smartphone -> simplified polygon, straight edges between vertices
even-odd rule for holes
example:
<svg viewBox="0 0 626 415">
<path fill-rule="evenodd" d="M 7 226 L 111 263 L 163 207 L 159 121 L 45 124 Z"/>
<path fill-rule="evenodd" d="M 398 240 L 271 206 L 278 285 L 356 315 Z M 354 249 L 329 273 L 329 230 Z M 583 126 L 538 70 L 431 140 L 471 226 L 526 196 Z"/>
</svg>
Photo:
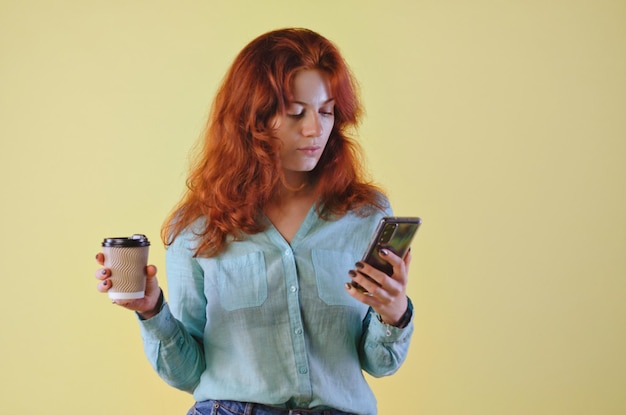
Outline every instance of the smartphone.
<svg viewBox="0 0 626 415">
<path fill-rule="evenodd" d="M 400 257 L 404 258 L 422 221 L 420 217 L 382 217 L 379 223 L 368 246 L 361 262 L 364 262 L 389 275 L 393 275 L 393 267 L 379 255 L 379 250 L 384 248 L 390 250 Z M 352 282 L 353 286 L 363 291 L 365 290 L 356 283 Z"/>
</svg>

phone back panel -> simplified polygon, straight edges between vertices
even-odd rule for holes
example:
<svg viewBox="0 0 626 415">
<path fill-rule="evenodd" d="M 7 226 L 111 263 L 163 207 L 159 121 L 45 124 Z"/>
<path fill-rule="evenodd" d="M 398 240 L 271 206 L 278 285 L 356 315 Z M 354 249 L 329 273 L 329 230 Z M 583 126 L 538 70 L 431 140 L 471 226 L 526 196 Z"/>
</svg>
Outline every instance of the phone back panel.
<svg viewBox="0 0 626 415">
<path fill-rule="evenodd" d="M 380 257 L 379 250 L 383 248 L 390 250 L 402 258 L 405 256 L 421 223 L 421 219 L 416 217 L 385 217 L 381 219 L 364 257 L 363 261 L 384 272 L 388 275 L 393 275 L 393 269 L 390 264 Z"/>
</svg>

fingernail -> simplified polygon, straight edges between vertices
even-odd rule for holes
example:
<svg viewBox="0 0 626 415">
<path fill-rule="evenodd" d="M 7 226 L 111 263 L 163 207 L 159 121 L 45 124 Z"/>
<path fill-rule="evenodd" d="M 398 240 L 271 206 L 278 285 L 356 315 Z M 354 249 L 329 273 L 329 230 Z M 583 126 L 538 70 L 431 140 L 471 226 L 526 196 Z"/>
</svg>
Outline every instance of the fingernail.
<svg viewBox="0 0 626 415">
<path fill-rule="evenodd" d="M 364 267 L 364 264 L 361 262 L 357 262 L 355 265 L 356 267 L 360 269 Z"/>
<path fill-rule="evenodd" d="M 388 255 L 388 250 L 383 248 L 382 247 L 379 251 L 381 255 L 385 256 Z"/>
<path fill-rule="evenodd" d="M 103 282 L 102 280 L 102 286 L 106 287 L 108 283 L 108 280 L 104 280 Z"/>
<path fill-rule="evenodd" d="M 345 283 L 345 288 L 349 291 L 351 290 L 352 286 L 350 283 Z"/>
<path fill-rule="evenodd" d="M 351 278 L 355 278 L 356 276 L 356 272 L 352 270 L 351 271 L 350 269 L 349 274 Z"/>
<path fill-rule="evenodd" d="M 106 275 L 107 273 L 106 269 L 102 269 L 101 272 L 102 275 Z"/>
</svg>

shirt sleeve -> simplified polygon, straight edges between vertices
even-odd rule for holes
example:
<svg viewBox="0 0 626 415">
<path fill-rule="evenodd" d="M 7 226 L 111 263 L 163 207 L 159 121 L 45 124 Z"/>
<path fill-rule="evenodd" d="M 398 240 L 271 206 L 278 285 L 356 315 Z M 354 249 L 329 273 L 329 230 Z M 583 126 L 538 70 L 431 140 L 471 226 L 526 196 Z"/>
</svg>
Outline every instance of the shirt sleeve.
<svg viewBox="0 0 626 415">
<path fill-rule="evenodd" d="M 361 365 L 366 372 L 375 377 L 380 377 L 390 375 L 396 372 L 405 360 L 408 353 L 411 337 L 414 329 L 412 316 L 408 325 L 404 328 L 399 328 L 383 323 L 379 318 L 378 314 L 370 308 L 363 322 L 364 329 L 361 344 Z M 412 311 L 413 308 L 411 300 L 409 299 L 409 306 Z"/>
<path fill-rule="evenodd" d="M 157 315 L 147 320 L 139 319 L 145 354 L 153 367 L 162 379 L 171 386 L 191 393 L 199 383 L 201 373 L 205 368 L 205 361 L 202 340 L 205 323 L 206 300 L 203 294 L 203 274 L 193 255 L 190 245 L 182 233 L 168 248 L 166 254 L 166 266 L 170 304 L 165 303 Z"/>
</svg>

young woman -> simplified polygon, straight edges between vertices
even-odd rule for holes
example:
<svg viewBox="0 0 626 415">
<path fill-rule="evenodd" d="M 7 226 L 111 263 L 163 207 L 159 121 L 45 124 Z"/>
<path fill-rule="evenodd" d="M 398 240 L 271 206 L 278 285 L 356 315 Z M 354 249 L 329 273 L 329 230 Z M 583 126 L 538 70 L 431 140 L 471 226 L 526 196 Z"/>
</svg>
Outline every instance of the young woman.
<svg viewBox="0 0 626 415">
<path fill-rule="evenodd" d="M 379 254 L 394 266 L 391 277 L 359 261 L 380 218 L 392 213 L 385 195 L 364 179 L 356 144 L 348 135 L 359 121 L 360 107 L 353 80 L 339 50 L 325 38 L 307 29 L 283 29 L 259 36 L 243 49 L 232 64 L 215 98 L 204 138 L 204 146 L 190 172 L 187 193 L 163 226 L 162 236 L 167 246 L 166 259 L 169 302 L 165 300 L 156 278 L 156 268 L 149 265 L 145 298 L 117 304 L 138 312 L 146 355 L 160 376 L 172 386 L 192 393 L 197 402 L 188 414 L 377 414 L 376 401 L 362 373 L 383 376 L 395 373 L 406 357 L 412 331 L 412 307 L 406 294 L 407 272 L 410 261 L 383 249 Z M 98 270 L 98 289 L 105 293 L 110 287 L 110 269 Z M 367 290 L 367 295 L 345 282 L 354 281 Z M 103 265 L 102 252 L 96 258 Z"/>
</svg>

